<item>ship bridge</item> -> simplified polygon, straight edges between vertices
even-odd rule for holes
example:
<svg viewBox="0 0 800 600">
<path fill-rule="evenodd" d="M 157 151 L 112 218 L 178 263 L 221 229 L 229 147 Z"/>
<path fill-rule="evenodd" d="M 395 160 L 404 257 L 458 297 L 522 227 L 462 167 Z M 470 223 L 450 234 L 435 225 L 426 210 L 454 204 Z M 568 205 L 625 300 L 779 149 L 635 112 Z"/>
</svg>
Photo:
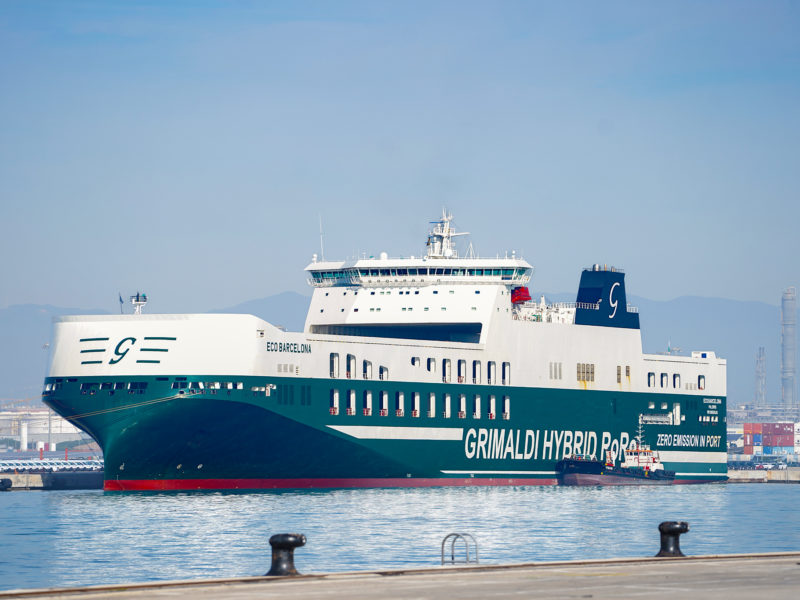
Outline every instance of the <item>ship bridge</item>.
<svg viewBox="0 0 800 600">
<path fill-rule="evenodd" d="M 315 256 L 306 270 L 309 274 L 308 282 L 314 290 L 305 328 L 306 333 L 469 342 L 480 342 L 491 319 L 501 305 L 507 310 L 511 305 L 511 290 L 528 284 L 534 269 L 528 262 L 514 255 L 492 258 L 459 256 L 452 239 L 464 233 L 456 233 L 451 226 L 451 216 L 444 213 L 428 236 L 426 256 L 390 258 L 383 252 L 380 256 L 348 261 L 319 261 Z"/>
</svg>

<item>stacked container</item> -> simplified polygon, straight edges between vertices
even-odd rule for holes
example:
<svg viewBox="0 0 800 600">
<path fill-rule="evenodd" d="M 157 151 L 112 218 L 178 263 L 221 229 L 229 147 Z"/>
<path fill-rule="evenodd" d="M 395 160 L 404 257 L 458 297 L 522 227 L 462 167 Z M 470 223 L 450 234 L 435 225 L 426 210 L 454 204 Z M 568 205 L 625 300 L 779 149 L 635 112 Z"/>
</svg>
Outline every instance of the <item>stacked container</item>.
<svg viewBox="0 0 800 600">
<path fill-rule="evenodd" d="M 743 453 L 747 455 L 780 455 L 784 456 L 791 455 L 800 455 L 800 423 L 743 423 Z"/>
</svg>

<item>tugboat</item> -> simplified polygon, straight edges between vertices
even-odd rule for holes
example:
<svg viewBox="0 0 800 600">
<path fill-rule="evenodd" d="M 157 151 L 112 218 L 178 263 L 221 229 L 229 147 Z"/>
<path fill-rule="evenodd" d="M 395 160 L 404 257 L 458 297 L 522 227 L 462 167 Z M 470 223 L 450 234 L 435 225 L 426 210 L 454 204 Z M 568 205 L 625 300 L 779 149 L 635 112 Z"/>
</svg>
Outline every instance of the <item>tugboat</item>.
<svg viewBox="0 0 800 600">
<path fill-rule="evenodd" d="M 616 466 L 612 455 L 608 455 L 605 461 L 598 460 L 593 456 L 573 455 L 558 462 L 556 466 L 557 477 L 560 485 L 583 486 L 610 485 L 646 485 L 674 483 L 676 475 L 674 471 L 665 470 L 656 451 L 651 450 L 649 446 L 643 443 L 642 425 L 640 421 L 637 435 L 629 448 L 624 449 L 624 459 L 620 466 Z"/>
</svg>

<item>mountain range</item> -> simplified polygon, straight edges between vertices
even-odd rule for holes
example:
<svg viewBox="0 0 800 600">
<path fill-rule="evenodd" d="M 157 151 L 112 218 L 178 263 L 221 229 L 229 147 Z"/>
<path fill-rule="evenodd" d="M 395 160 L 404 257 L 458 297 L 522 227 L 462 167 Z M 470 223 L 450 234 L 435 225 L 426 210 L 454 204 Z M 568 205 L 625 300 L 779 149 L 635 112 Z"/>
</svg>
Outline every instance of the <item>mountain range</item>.
<svg viewBox="0 0 800 600">
<path fill-rule="evenodd" d="M 694 350 L 712 350 L 728 360 L 728 398 L 730 406 L 753 402 L 755 388 L 755 356 L 759 346 L 765 346 L 767 366 L 767 403 L 777 403 L 780 399 L 780 308 L 769 304 L 716 298 L 682 297 L 667 301 L 656 301 L 634 296 L 629 298 L 629 302 L 639 307 L 644 352 L 654 353 L 670 351 L 685 355 Z M 45 305 L 14 305 L 0 310 L 0 401 L 38 397 L 46 369 L 53 317 L 75 314 L 109 314 L 101 309 L 68 308 Z M 269 297 L 252 300 L 234 306 L 208 311 L 215 313 L 241 313 L 252 314 L 290 331 L 302 331 L 310 297 L 293 292 L 285 292 Z M 574 294 L 545 295 L 549 301 L 574 301 Z"/>
</svg>

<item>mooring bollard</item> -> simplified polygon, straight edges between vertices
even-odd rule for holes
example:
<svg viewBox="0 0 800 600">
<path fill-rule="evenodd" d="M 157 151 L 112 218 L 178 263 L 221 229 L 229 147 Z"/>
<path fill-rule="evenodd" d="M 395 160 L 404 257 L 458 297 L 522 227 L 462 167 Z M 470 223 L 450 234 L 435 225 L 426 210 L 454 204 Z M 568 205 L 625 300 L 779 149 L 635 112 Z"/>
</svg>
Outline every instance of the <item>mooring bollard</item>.
<svg viewBox="0 0 800 600">
<path fill-rule="evenodd" d="M 689 524 L 685 522 L 668 521 L 670 522 L 662 522 L 659 526 L 661 547 L 659 552 L 655 557 L 682 557 L 686 556 L 680 551 L 679 538 L 680 535 L 689 531 Z"/>
<path fill-rule="evenodd" d="M 306 537 L 302 534 L 277 534 L 270 537 L 269 543 L 272 547 L 272 561 L 271 568 L 265 576 L 286 576 L 299 575 L 294 565 L 293 557 L 294 549 L 306 544 Z"/>
</svg>

